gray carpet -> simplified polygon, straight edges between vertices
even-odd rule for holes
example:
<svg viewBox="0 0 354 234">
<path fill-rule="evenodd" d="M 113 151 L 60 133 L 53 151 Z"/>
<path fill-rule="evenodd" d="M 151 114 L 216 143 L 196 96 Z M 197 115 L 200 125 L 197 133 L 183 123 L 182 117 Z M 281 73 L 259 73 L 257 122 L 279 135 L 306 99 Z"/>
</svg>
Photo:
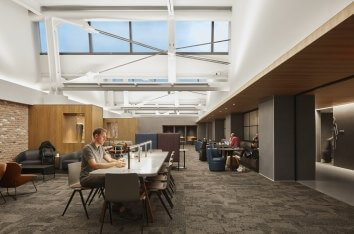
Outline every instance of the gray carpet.
<svg viewBox="0 0 354 234">
<path fill-rule="evenodd" d="M 186 156 L 187 170 L 172 171 L 177 184 L 177 191 L 173 199 L 175 207 L 172 211 L 173 221 L 169 219 L 156 196 L 152 198 L 152 204 L 155 217 L 155 222 L 144 228 L 144 233 L 267 233 L 354 233 L 354 207 L 346 204 L 316 191 L 294 182 L 273 182 L 251 171 L 240 173 L 226 171 L 222 172 L 209 172 L 206 162 L 200 162 L 197 155 L 191 146 Z M 98 219 L 103 200 L 97 198 L 88 209 L 90 220 L 86 219 L 79 196 L 75 198 L 64 217 L 60 216 L 72 191 L 68 188 L 66 175 L 59 175 L 55 179 L 44 182 L 37 180 L 38 193 L 19 196 L 16 202 L 10 197 L 6 198 L 8 202 L 0 207 L 0 233 L 99 233 L 99 224 Z M 139 222 L 126 221 L 113 214 L 113 225 L 109 224 L 107 212 L 104 233 L 136 233 L 140 231 Z M 33 187 L 29 184 L 22 186 L 18 189 L 20 193 L 33 191 Z"/>
</svg>

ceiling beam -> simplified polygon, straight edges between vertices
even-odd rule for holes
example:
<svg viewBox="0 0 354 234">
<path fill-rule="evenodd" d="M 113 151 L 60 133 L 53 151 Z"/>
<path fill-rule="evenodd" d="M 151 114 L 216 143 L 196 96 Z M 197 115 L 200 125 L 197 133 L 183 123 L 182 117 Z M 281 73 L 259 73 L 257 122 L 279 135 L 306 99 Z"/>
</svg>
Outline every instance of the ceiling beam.
<svg viewBox="0 0 354 234">
<path fill-rule="evenodd" d="M 21 6 L 32 12 L 38 16 L 40 16 L 42 15 L 41 8 L 40 4 L 37 2 L 33 0 L 12 0 L 12 1 Z"/>
<path fill-rule="evenodd" d="M 226 91 L 229 89 L 225 87 L 213 86 L 206 84 L 178 84 L 160 83 L 156 84 L 154 83 L 128 84 L 106 83 L 64 83 L 62 90 L 65 91 Z"/>
<path fill-rule="evenodd" d="M 81 6 L 75 5 L 63 5 L 59 6 L 42 6 L 42 12 L 55 11 L 145 11 L 143 12 L 150 11 L 155 11 L 153 12 L 159 11 L 166 12 L 166 6 L 153 6 L 149 5 L 143 6 L 108 6 L 110 5 L 102 6 L 85 6 L 79 5 Z M 181 11 L 179 10 L 186 11 L 230 11 L 231 13 L 232 7 L 230 6 L 174 6 L 173 1 L 171 0 L 166 0 L 169 8 L 171 8 L 171 11 Z M 23 1 L 27 2 L 32 0 L 13 0 L 16 1 Z"/>
<path fill-rule="evenodd" d="M 69 20 L 80 19 L 80 20 L 84 19 L 89 20 L 102 18 L 101 19 L 129 20 L 168 20 L 169 15 L 166 12 L 166 6 L 164 11 L 116 11 L 112 10 L 102 11 L 97 10 L 89 11 L 42 11 L 42 16 L 48 16 L 64 18 Z M 174 14 L 176 20 L 199 20 L 230 21 L 232 16 L 231 11 L 198 11 L 184 10 L 176 11 L 175 9 Z M 37 15 L 31 15 L 31 20 L 35 21 L 39 21 L 44 18 Z"/>
<path fill-rule="evenodd" d="M 132 110 L 139 111 L 178 111 L 196 111 L 200 110 L 200 107 L 196 106 L 177 106 L 179 107 L 173 106 L 162 106 L 157 105 L 153 106 L 118 106 L 110 108 L 108 109 L 113 110 L 119 110 L 134 111 Z"/>
</svg>

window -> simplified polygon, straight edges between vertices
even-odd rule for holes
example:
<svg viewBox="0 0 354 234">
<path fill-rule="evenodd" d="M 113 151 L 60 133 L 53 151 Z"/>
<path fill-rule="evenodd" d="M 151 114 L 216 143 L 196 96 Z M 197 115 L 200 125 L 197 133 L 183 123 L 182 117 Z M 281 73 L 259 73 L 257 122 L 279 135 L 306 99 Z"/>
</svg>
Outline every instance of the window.
<svg viewBox="0 0 354 234">
<path fill-rule="evenodd" d="M 181 53 L 185 52 L 190 53 L 228 53 L 229 42 L 227 41 L 216 43 L 214 41 L 229 40 L 229 21 L 176 21 L 175 40 L 176 52 Z M 158 53 L 158 50 L 151 49 L 111 37 L 97 33 L 90 34 L 80 27 L 67 23 L 59 24 L 58 31 L 59 53 L 79 53 L 83 54 L 100 53 Z M 93 21 L 89 22 L 92 27 L 119 36 L 154 47 L 163 51 L 168 51 L 168 21 L 123 21 Z M 47 53 L 45 25 L 42 20 L 39 25 L 41 48 L 41 53 Z"/>
<path fill-rule="evenodd" d="M 211 52 L 211 44 L 204 45 L 186 48 L 182 49 L 177 48 L 188 46 L 205 43 L 211 43 L 211 21 L 176 21 L 175 41 L 176 45 L 176 52 Z"/>
<path fill-rule="evenodd" d="M 167 50 L 168 46 L 168 27 L 166 21 L 146 21 L 142 22 L 136 21 L 138 22 L 132 22 L 132 40 L 146 44 L 157 48 L 163 50 Z M 159 51 L 150 49 L 134 44 L 133 45 L 133 52 L 153 52 L 155 53 Z"/>
<path fill-rule="evenodd" d="M 98 53 L 103 52 L 108 52 L 112 53 L 121 52 L 130 52 L 130 43 L 121 40 L 97 33 L 92 33 L 92 45 L 93 53 L 98 52 Z M 117 35 L 129 39 L 129 22 L 104 21 L 91 21 L 91 26 L 97 29 Z"/>
<path fill-rule="evenodd" d="M 244 113 L 244 140 L 247 141 L 252 141 L 256 134 L 258 134 L 258 110 L 255 110 L 250 112 Z"/>
<path fill-rule="evenodd" d="M 39 28 L 40 40 L 40 53 L 47 53 L 47 48 L 46 31 L 44 21 L 40 21 L 38 24 Z"/>
<path fill-rule="evenodd" d="M 225 21 L 215 21 L 214 24 L 214 42 L 217 41 L 225 40 L 229 39 L 229 22 Z M 227 40 L 226 42 L 222 42 L 216 43 L 213 44 L 214 48 L 214 52 L 228 52 L 229 49 L 228 48 L 229 43 Z"/>
<path fill-rule="evenodd" d="M 70 53 L 88 53 L 89 51 L 89 44 L 88 33 L 79 27 L 66 23 L 59 25 L 58 29 L 59 45 L 59 52 Z"/>
</svg>

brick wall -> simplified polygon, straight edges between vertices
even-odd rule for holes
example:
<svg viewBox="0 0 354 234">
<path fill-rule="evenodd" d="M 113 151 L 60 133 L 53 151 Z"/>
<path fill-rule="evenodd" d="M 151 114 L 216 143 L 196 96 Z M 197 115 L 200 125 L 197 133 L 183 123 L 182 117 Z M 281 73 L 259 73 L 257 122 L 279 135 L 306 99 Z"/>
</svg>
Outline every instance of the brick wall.
<svg viewBox="0 0 354 234">
<path fill-rule="evenodd" d="M 21 152 L 28 149 L 28 105 L 21 104 L 0 100 L 0 162 L 4 162 L 13 161 L 16 156 Z"/>
</svg>

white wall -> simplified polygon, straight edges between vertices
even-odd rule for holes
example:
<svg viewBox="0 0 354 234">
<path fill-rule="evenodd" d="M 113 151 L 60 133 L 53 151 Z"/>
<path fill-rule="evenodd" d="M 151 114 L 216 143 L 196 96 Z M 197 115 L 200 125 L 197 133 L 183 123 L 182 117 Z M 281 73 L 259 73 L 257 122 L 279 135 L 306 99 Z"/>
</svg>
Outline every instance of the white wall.
<svg viewBox="0 0 354 234">
<path fill-rule="evenodd" d="M 37 40 L 37 31 L 28 16 L 28 11 L 9 0 L 1 0 L 0 5 L 0 75 L 2 79 L 16 83 L 29 85 L 30 86 L 35 86 L 39 76 L 39 40 Z"/>
</svg>

